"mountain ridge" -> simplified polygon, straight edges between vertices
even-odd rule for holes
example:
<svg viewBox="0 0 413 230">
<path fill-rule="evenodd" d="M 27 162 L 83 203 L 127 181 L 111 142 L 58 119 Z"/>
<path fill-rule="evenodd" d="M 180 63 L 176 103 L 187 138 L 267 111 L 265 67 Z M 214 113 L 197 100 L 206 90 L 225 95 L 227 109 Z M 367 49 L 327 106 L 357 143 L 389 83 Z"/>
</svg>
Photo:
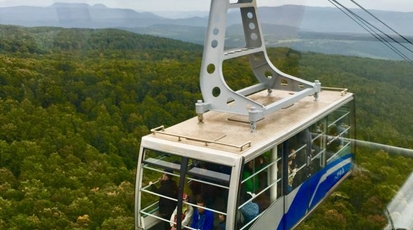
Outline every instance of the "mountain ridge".
<svg viewBox="0 0 413 230">
<path fill-rule="evenodd" d="M 91 5 L 84 3 L 63 3 L 57 2 L 47 7 L 26 6 L 8 7 L 0 7 L 0 24 L 8 24 L 32 27 L 33 26 L 49 26 L 85 28 L 91 28 L 126 27 L 130 28 L 137 27 L 144 27 L 159 24 L 202 26 L 207 27 L 208 16 L 202 11 L 181 13 L 187 17 L 176 18 L 179 12 L 170 13 L 174 18 L 169 18 L 157 15 L 156 12 L 139 12 L 132 9 L 110 8 L 102 4 Z M 261 23 L 292 26 L 302 31 L 325 32 L 351 32 L 368 33 L 337 9 L 332 7 L 320 7 L 293 5 L 284 5 L 275 7 L 259 7 L 258 11 Z M 411 27 L 409 22 L 413 21 L 413 12 L 404 12 L 371 10 L 372 13 L 381 18 L 401 33 L 409 35 L 413 35 L 413 27 Z M 240 23 L 239 12 L 230 11 L 228 14 L 228 20 L 229 24 L 233 24 Z M 360 9 L 353 9 L 354 12 L 364 17 L 368 15 Z M 60 20 L 65 20 L 67 19 L 74 20 L 71 22 L 60 23 Z M 168 15 L 168 12 L 164 12 L 160 15 Z"/>
<path fill-rule="evenodd" d="M 285 5 L 276 7 L 258 7 L 263 33 L 268 46 L 285 46 L 305 52 L 307 51 L 331 54 L 351 55 L 368 57 L 400 60 L 400 57 L 386 47 L 351 19 L 334 7 L 319 7 L 292 5 Z M 45 26 L 69 28 L 89 28 L 93 29 L 108 28 L 120 29 L 142 34 L 146 34 L 181 40 L 187 42 L 203 45 L 209 17 L 203 12 L 182 13 L 182 18 L 176 18 L 177 12 L 171 13 L 173 18 L 162 17 L 154 12 L 140 12 L 130 9 L 110 8 L 102 4 L 89 5 L 84 3 L 80 4 L 66 3 L 55 3 L 46 7 L 32 7 L 28 6 L 8 7 L 0 7 L 0 24 L 33 27 Z M 369 12 L 376 15 L 401 34 L 413 41 L 413 28 L 410 24 L 413 19 L 413 12 L 402 12 L 373 10 Z M 233 28 L 240 28 L 241 20 L 239 13 L 231 10 L 227 17 L 228 24 L 226 46 L 230 47 L 243 45 L 243 37 L 242 28 L 237 31 Z M 369 23 L 378 28 L 384 28 L 376 20 L 370 19 Z M 367 13 L 359 9 L 353 12 L 367 18 Z M 160 15 L 169 15 L 164 12 Z M 369 44 L 365 44 L 368 40 Z"/>
</svg>

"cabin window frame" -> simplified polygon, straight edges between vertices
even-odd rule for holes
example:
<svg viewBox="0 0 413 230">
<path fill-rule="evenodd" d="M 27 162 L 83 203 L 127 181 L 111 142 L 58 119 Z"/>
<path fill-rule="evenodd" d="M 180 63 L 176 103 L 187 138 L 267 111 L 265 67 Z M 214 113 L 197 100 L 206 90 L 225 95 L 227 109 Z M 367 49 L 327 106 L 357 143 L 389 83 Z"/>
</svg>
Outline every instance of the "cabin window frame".
<svg viewBox="0 0 413 230">
<path fill-rule="evenodd" d="M 143 148 L 140 161 L 141 171 L 142 176 L 139 185 L 139 198 L 141 199 L 144 195 L 148 195 L 151 197 L 149 201 L 140 201 L 138 217 L 139 217 L 142 225 L 143 221 L 142 218 L 149 217 L 157 222 L 163 222 L 167 221 L 171 223 L 169 219 L 165 219 L 159 216 L 157 213 L 159 201 L 157 200 L 161 197 L 177 202 L 177 207 L 182 210 L 182 205 L 183 203 L 191 205 L 195 210 L 197 206 L 193 196 L 188 202 L 183 202 L 181 197 L 183 192 L 184 192 L 191 196 L 191 191 L 189 188 L 189 182 L 196 182 L 211 186 L 215 189 L 219 188 L 223 190 L 223 195 L 228 194 L 229 195 L 232 170 L 231 166 L 209 162 L 208 163 L 223 167 L 229 167 L 230 170 L 226 171 L 228 174 L 198 167 L 195 162 L 201 161 L 198 159 L 189 158 L 188 156 L 170 153 L 165 153 L 149 148 Z M 149 181 L 157 179 L 152 174 L 150 179 L 144 178 L 148 171 L 150 171 L 155 175 L 164 173 L 165 169 L 171 170 L 175 173 L 172 173 L 176 181 L 179 188 L 178 198 L 172 198 L 164 196 L 155 192 L 151 191 Z M 219 213 L 226 216 L 232 211 L 228 210 L 227 198 L 223 208 L 203 207 L 204 209 L 212 211 L 216 219 Z M 180 160 L 187 163 L 186 167 L 177 162 L 170 162 Z M 173 159 L 171 161 L 165 160 L 165 158 Z M 182 172 L 182 168 L 186 168 L 186 170 Z M 178 223 L 181 218 L 178 216 Z M 183 176 L 184 180 L 180 180 Z M 152 155 L 159 156 L 158 158 Z M 226 185 L 221 184 L 226 182 Z"/>
<path fill-rule="evenodd" d="M 348 147 L 352 146 L 351 141 L 354 131 L 354 101 L 350 101 L 329 114 L 314 122 L 280 144 L 276 145 L 269 150 L 261 152 L 253 159 L 243 164 L 240 176 L 240 187 L 238 196 L 237 213 L 239 213 L 241 208 L 249 202 L 253 201 L 255 197 L 252 197 L 241 203 L 242 189 L 247 181 L 258 177 L 260 173 L 267 171 L 267 185 L 255 195 L 258 196 L 271 190 L 272 186 L 276 186 L 276 199 L 271 199 L 273 196 L 270 194 L 270 206 L 284 196 L 288 195 L 292 191 L 287 191 L 288 179 L 291 175 L 284 173 L 289 169 L 282 165 L 288 165 L 288 158 L 295 154 L 297 154 L 308 147 L 308 143 L 301 144 L 294 152 L 289 152 L 290 148 L 286 142 L 292 140 L 295 136 L 308 129 L 310 136 L 310 143 L 309 156 L 306 156 L 307 160 L 297 167 L 297 174 L 302 170 L 308 170 L 306 179 L 298 183 L 297 187 L 319 170 L 324 167 L 338 156 Z M 339 138 L 347 138 L 343 145 L 327 159 L 328 133 L 328 128 L 341 122 L 346 124 L 345 128 L 335 136 L 333 137 L 333 141 Z M 269 152 L 277 155 L 275 160 L 271 158 L 264 167 L 255 171 L 256 160 Z M 238 229 L 245 229 L 251 226 L 255 220 L 259 218 L 266 211 L 264 210 L 257 216 L 248 223 L 236 223 Z M 269 170 L 275 165 L 277 170 L 281 170 L 282 173 L 276 177 L 275 181 L 271 181 Z M 253 162 L 253 173 L 247 177 L 243 178 L 244 171 L 250 162 Z M 315 144 L 314 143 L 318 138 L 320 141 L 318 151 L 313 149 Z M 321 126 L 321 129 L 316 132 L 312 131 Z M 343 113 L 337 117 L 337 113 Z M 347 150 L 352 151 L 350 148 Z M 340 112 L 344 110 L 344 113 Z M 288 177 L 282 176 L 288 175 Z"/>
</svg>

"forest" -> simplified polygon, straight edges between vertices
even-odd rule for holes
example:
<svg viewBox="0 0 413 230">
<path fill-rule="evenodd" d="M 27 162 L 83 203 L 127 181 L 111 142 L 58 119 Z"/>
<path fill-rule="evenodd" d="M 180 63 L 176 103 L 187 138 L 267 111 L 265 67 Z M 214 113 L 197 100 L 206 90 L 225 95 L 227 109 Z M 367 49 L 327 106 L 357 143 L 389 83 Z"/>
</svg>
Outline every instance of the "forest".
<svg viewBox="0 0 413 230">
<path fill-rule="evenodd" d="M 161 125 L 170 126 L 195 115 L 195 102 L 202 97 L 198 83 L 203 47 L 199 45 L 158 37 L 111 29 L 69 29 L 46 27 L 34 27 L 0 26 L 0 229 L 133 229 L 134 183 L 138 151 L 141 137 L 149 133 L 150 129 Z M 323 86 L 347 88 L 356 95 L 357 139 L 408 148 L 413 148 L 413 121 L 410 117 L 413 113 L 412 66 L 404 62 L 312 53 L 302 53 L 286 48 L 270 48 L 267 53 L 275 66 L 286 73 L 312 81 L 319 79 Z M 413 159 L 375 149 L 358 148 L 356 154 L 356 168 L 351 178 L 344 182 L 307 220 L 300 224 L 298 230 L 327 229 L 382 229 L 388 222 L 383 211 L 403 184 L 412 171 Z M 249 69 L 248 58 L 229 61 L 224 70 L 232 88 L 250 85 L 255 80 Z"/>
</svg>

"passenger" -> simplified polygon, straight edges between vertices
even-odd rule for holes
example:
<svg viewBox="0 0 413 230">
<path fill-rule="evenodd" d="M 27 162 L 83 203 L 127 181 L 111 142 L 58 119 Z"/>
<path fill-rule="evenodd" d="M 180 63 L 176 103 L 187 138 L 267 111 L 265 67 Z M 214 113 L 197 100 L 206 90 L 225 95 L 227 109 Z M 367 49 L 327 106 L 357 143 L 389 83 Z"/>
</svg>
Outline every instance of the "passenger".
<svg viewBox="0 0 413 230">
<path fill-rule="evenodd" d="M 258 204 L 259 208 L 259 213 L 261 213 L 267 209 L 270 205 L 270 202 L 269 197 L 267 197 L 265 193 L 261 193 L 260 195 L 256 196 L 255 200 L 253 201 Z"/>
<path fill-rule="evenodd" d="M 288 163 L 288 185 L 287 189 L 288 193 L 292 191 L 293 187 L 293 183 L 295 175 L 296 175 L 297 169 L 293 162 L 293 158 L 291 157 L 290 156 Z"/>
<path fill-rule="evenodd" d="M 194 180 L 190 180 L 189 183 L 189 187 L 191 191 L 191 196 L 192 198 L 197 196 L 201 194 L 202 188 L 202 184 L 199 182 Z M 194 179 L 198 179 L 199 178 L 195 176 Z"/>
<path fill-rule="evenodd" d="M 259 215 L 259 208 L 258 204 L 252 201 L 247 201 L 251 198 L 249 197 L 255 198 L 255 194 L 249 192 L 245 194 L 244 195 L 243 203 L 248 202 L 240 209 L 245 221 L 245 223 L 249 223 L 252 220 Z"/>
<path fill-rule="evenodd" d="M 302 131 L 296 135 L 297 139 L 297 147 L 301 150 L 297 151 L 296 156 L 294 160 L 294 168 L 297 168 L 296 171 L 295 175 L 293 179 L 292 187 L 294 188 L 297 187 L 307 179 L 311 174 L 311 165 L 310 167 L 312 156 L 312 138 L 311 133 L 309 128 L 307 128 Z M 307 165 L 309 167 L 304 167 Z"/>
<path fill-rule="evenodd" d="M 326 148 L 327 152 L 327 159 L 331 158 L 339 149 L 339 148 L 341 141 L 339 137 L 337 137 L 338 133 L 338 130 L 336 126 L 332 126 L 329 131 L 327 138 L 327 144 Z"/>
<path fill-rule="evenodd" d="M 204 209 L 203 207 L 205 207 L 205 202 L 201 196 L 198 196 L 196 200 L 196 205 L 198 206 L 194 212 L 192 220 L 191 227 L 200 230 L 213 230 L 214 222 L 214 218 L 213 213 L 209 210 Z"/>
<path fill-rule="evenodd" d="M 307 163 L 307 156 L 311 156 L 311 149 L 312 139 L 310 130 L 307 128 L 298 134 L 298 146 L 300 146 L 300 148 L 305 145 L 306 146 L 297 153 L 297 158 L 296 156 L 295 162 L 298 166 L 299 167 Z"/>
<path fill-rule="evenodd" d="M 219 223 L 217 227 L 216 226 L 216 230 L 225 230 L 226 228 L 226 216 L 222 214 L 219 214 L 218 217 L 220 222 Z"/>
<path fill-rule="evenodd" d="M 188 203 L 183 203 L 182 206 L 182 217 L 181 228 L 183 229 L 187 229 L 186 226 L 190 226 L 190 224 L 192 220 L 193 212 L 193 208 L 192 206 L 187 204 Z M 174 223 L 177 223 L 178 216 L 177 213 L 177 209 L 176 207 L 170 219 L 171 223 L 170 226 L 171 226 L 170 230 L 177 230 L 177 225 Z M 183 200 L 184 202 L 188 202 L 188 198 L 187 194 L 183 194 Z"/>
<path fill-rule="evenodd" d="M 259 186 L 259 190 L 261 190 L 265 189 L 268 185 L 268 174 L 266 169 L 258 174 Z M 267 163 L 264 157 L 265 156 L 259 156 L 256 162 L 257 162 L 257 171 L 261 170 L 266 167 Z"/>
<path fill-rule="evenodd" d="M 290 163 L 289 161 L 289 167 L 290 166 L 294 168 L 298 167 L 297 166 L 296 157 L 297 159 L 297 153 L 295 149 L 294 148 L 290 150 L 289 160 L 290 162 L 291 160 L 291 165 Z"/>
<path fill-rule="evenodd" d="M 312 134 L 312 138 L 316 138 L 311 144 L 312 154 L 311 154 L 313 157 L 318 154 L 321 151 L 321 139 L 323 139 L 321 137 L 318 137 L 321 132 L 316 132 Z M 317 136 L 318 138 L 316 138 Z M 317 129 L 318 130 L 318 129 Z"/>
<path fill-rule="evenodd" d="M 259 187 L 259 182 L 258 178 L 253 177 L 245 181 L 242 193 L 250 192 L 254 193 Z M 244 180 L 252 175 L 253 173 L 254 162 L 253 161 L 249 161 L 251 162 L 248 162 L 247 167 L 244 168 L 243 176 L 243 180 Z"/>
<path fill-rule="evenodd" d="M 277 163 L 277 180 L 278 180 L 277 185 L 277 198 L 279 197 L 283 194 L 282 189 L 282 181 L 278 179 L 282 178 L 283 170 L 283 165 L 282 160 L 279 160 Z"/>
<path fill-rule="evenodd" d="M 152 191 L 161 195 L 175 199 L 177 198 L 178 188 L 177 184 L 176 183 L 172 178 L 172 171 L 170 170 L 165 170 L 161 178 L 157 179 L 160 184 L 160 188 L 156 187 L 155 183 L 151 181 L 149 183 L 151 186 Z M 176 206 L 176 201 L 163 197 L 159 197 L 159 213 L 162 218 L 169 220 Z M 164 224 L 164 228 L 165 230 L 169 230 L 170 228 L 170 223 L 165 221 Z"/>
</svg>

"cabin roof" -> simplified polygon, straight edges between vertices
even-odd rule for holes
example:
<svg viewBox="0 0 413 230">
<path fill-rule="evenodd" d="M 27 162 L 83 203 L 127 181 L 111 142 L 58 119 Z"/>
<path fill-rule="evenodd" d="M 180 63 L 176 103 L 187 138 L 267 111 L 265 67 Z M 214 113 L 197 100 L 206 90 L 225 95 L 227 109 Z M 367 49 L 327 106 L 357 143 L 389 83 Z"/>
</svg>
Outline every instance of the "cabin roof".
<svg viewBox="0 0 413 230">
<path fill-rule="evenodd" d="M 221 112 L 211 111 L 204 113 L 204 123 L 199 123 L 197 117 L 192 118 L 162 130 L 145 136 L 160 140 L 171 141 L 171 146 L 175 143 L 220 151 L 243 156 L 247 158 L 253 158 L 255 153 L 280 143 L 291 137 L 300 131 L 353 99 L 353 94 L 346 92 L 334 90 L 323 90 L 319 93 L 319 97 L 316 102 L 313 96 L 304 98 L 290 106 L 277 111 L 271 114 L 265 115 L 264 119 L 257 122 L 257 127 L 255 132 L 251 133 L 247 116 Z M 292 92 L 278 90 L 274 90 L 269 97 L 268 92 L 265 90 L 250 96 L 252 99 L 265 105 L 289 96 Z"/>
</svg>

